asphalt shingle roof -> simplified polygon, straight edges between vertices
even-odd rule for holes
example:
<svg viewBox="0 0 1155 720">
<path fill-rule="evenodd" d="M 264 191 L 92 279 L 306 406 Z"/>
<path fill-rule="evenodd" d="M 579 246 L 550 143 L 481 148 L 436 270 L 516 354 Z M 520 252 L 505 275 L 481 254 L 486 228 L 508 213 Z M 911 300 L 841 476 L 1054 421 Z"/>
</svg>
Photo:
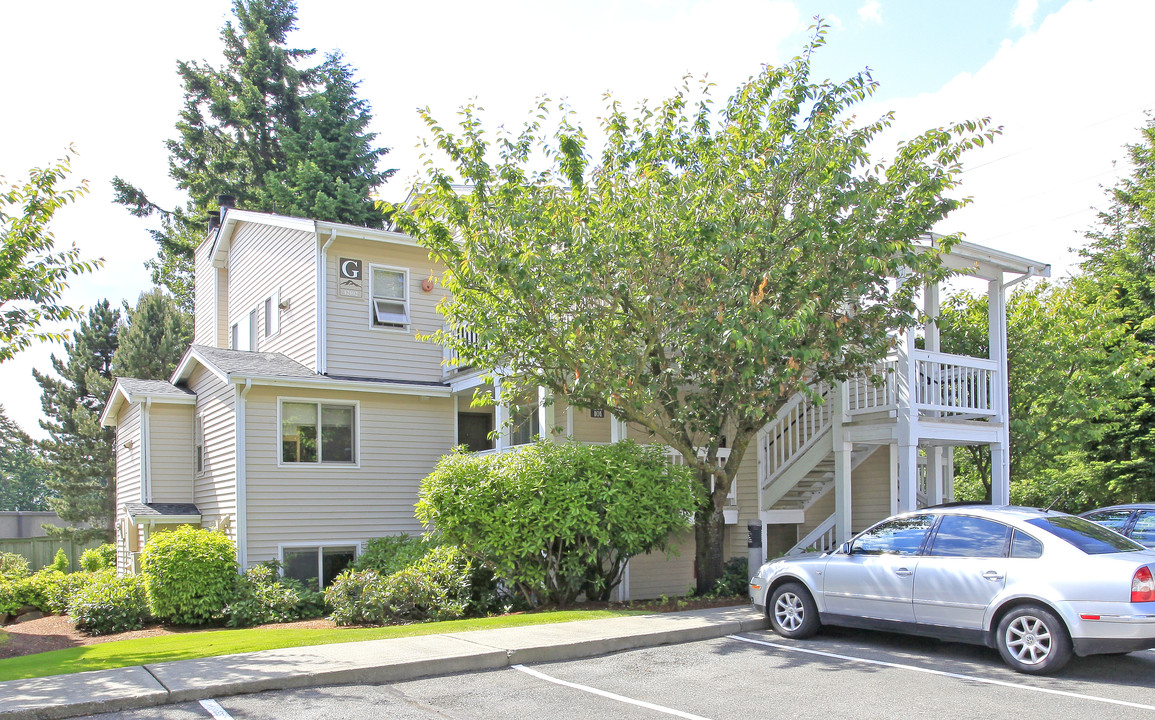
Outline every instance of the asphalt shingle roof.
<svg viewBox="0 0 1155 720">
<path fill-rule="evenodd" d="M 123 390 L 130 395 L 140 393 L 151 395 L 194 396 L 196 395 L 187 389 L 178 387 L 166 381 L 158 380 L 149 380 L 119 377 L 118 381 Z"/>
<path fill-rule="evenodd" d="M 192 348 L 207 361 L 223 372 L 230 375 L 299 378 L 318 378 L 318 373 L 280 353 L 242 351 L 225 349 L 195 344 Z"/>
<path fill-rule="evenodd" d="M 129 514 L 135 519 L 146 517 L 189 516 L 198 516 L 202 514 L 199 509 L 194 503 L 125 503 L 125 507 Z"/>
</svg>

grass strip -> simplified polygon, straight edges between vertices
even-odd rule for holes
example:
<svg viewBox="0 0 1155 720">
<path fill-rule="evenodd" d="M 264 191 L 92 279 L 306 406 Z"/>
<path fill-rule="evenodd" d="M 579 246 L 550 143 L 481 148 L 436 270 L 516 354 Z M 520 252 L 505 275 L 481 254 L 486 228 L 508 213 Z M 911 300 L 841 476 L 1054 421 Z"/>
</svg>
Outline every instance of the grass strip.
<svg viewBox="0 0 1155 720">
<path fill-rule="evenodd" d="M 88 645 L 0 660 L 0 681 L 56 675 L 283 648 L 460 632 L 474 630 L 516 627 L 645 614 L 641 611 L 607 610 L 577 610 L 534 613 L 420 624 L 367 628 L 303 629 L 284 628 L 280 629 L 256 628 L 229 630 L 180 632 L 174 634 Z"/>
</svg>

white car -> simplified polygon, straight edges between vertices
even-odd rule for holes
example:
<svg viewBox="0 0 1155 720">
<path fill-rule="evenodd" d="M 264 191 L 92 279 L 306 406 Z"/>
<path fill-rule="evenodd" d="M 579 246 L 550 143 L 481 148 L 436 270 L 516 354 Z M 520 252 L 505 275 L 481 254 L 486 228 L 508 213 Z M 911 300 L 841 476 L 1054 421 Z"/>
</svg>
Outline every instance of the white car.
<svg viewBox="0 0 1155 720">
<path fill-rule="evenodd" d="M 1057 671 L 1074 655 L 1125 653 L 1155 647 L 1155 551 L 1091 522 L 1062 513 L 1022 507 L 963 506 L 931 508 L 888 518 L 863 532 L 834 552 L 780 558 L 764 564 L 749 584 L 753 606 L 767 614 L 776 633 L 797 639 L 812 636 L 824 624 L 911 633 L 996 647 L 1007 664 L 1017 671 L 1038 674 Z"/>
</svg>

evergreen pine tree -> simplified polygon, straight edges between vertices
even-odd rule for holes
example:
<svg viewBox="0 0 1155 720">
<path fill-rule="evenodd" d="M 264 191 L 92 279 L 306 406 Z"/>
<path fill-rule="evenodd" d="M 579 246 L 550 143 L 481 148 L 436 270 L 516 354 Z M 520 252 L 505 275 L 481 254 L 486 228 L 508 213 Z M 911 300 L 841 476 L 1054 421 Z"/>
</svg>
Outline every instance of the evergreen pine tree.
<svg viewBox="0 0 1155 720">
<path fill-rule="evenodd" d="M 156 380 L 168 380 L 191 340 L 191 318 L 180 309 L 172 297 L 158 287 L 142 293 L 135 308 L 126 310 L 128 324 L 119 332 L 117 349 L 112 359 L 112 371 L 114 376 Z"/>
<path fill-rule="evenodd" d="M 55 376 L 33 371 L 36 381 L 42 386 L 42 409 L 48 420 L 40 423 L 50 436 L 40 445 L 53 477 L 46 483 L 53 497 L 48 501 L 54 511 L 71 525 L 64 528 L 47 528 L 49 534 L 83 541 L 94 538 L 110 538 L 114 511 L 113 461 L 114 429 L 101 427 L 99 421 L 112 385 L 112 359 L 117 347 L 120 313 L 103 299 L 92 308 L 69 342 L 65 343 L 66 359 L 62 360 L 53 355 L 51 361 Z M 91 525 L 87 529 L 78 527 L 83 523 Z"/>
<path fill-rule="evenodd" d="M 0 405 L 0 511 L 44 511 L 49 510 L 48 499 L 47 474 L 34 442 L 17 424 L 6 415 L 4 408 Z"/>
<path fill-rule="evenodd" d="M 1090 293 L 1105 297 L 1121 311 L 1128 331 L 1145 347 L 1149 374 L 1139 391 L 1124 399 L 1120 410 L 1097 418 L 1105 427 L 1103 438 L 1088 447 L 1088 472 L 1094 485 L 1100 489 L 1103 503 L 1145 500 L 1155 497 L 1155 356 L 1155 247 L 1155 118 L 1142 131 L 1141 142 L 1128 146 L 1133 172 L 1110 191 L 1111 205 L 1107 212 L 1101 213 L 1099 230 L 1088 234 L 1091 242 L 1083 252 L 1083 282 Z"/>
<path fill-rule="evenodd" d="M 152 232 L 160 247 L 158 258 L 150 262 L 154 282 L 169 289 L 183 309 L 192 313 L 192 254 L 203 235 L 202 215 L 216 206 L 218 194 L 235 195 L 238 208 L 292 214 L 327 220 L 380 227 L 382 219 L 368 195 L 393 173 L 376 171 L 376 164 L 388 149 L 371 147 L 376 135 L 364 132 L 371 118 L 368 103 L 357 98 L 352 71 L 336 53 L 319 66 L 300 67 L 315 51 L 288 47 L 286 39 L 297 23 L 294 0 L 233 0 L 236 23 L 228 21 L 223 29 L 224 63 L 220 68 L 197 62 L 177 63 L 185 90 L 185 105 L 177 125 L 178 137 L 168 141 L 170 175 L 190 197 L 184 205 L 169 211 L 152 203 L 143 191 L 118 177 L 112 181 L 117 201 L 141 218 L 159 213 L 162 226 Z"/>
</svg>

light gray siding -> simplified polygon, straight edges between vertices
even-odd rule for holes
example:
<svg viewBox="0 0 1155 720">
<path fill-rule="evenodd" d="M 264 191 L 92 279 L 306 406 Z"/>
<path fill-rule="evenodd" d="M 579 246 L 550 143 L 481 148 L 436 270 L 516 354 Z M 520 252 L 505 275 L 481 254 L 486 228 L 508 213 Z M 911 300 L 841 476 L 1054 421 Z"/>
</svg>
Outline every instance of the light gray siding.
<svg viewBox="0 0 1155 720">
<path fill-rule="evenodd" d="M 442 378 L 442 348 L 433 342 L 416 340 L 416 333 L 431 333 L 442 328 L 444 320 L 435 307 L 446 293 L 439 285 L 430 292 L 422 291 L 422 280 L 440 274 L 424 249 L 391 243 L 339 237 L 327 251 L 325 267 L 327 371 L 330 375 L 439 382 Z M 407 330 L 373 327 L 371 320 L 371 265 L 381 265 L 408 270 L 408 291 L 410 326 Z M 340 258 L 361 259 L 365 278 L 361 297 L 348 297 L 338 294 Z"/>
<path fill-rule="evenodd" d="M 119 409 L 115 437 L 115 459 L 116 507 L 115 511 L 116 533 L 117 567 L 119 572 L 126 573 L 132 569 L 132 559 L 127 532 L 136 534 L 139 540 L 139 530 L 135 527 L 127 528 L 123 522 L 124 514 L 122 509 L 124 502 L 141 502 L 142 452 L 143 444 L 141 434 L 141 407 L 140 403 L 126 404 Z"/>
<path fill-rule="evenodd" d="M 144 500 L 141 489 L 142 475 L 142 454 L 143 446 L 141 428 L 142 407 L 140 403 L 125 404 L 120 410 L 116 428 L 116 499 L 118 507 L 127 502 L 140 502 Z"/>
<path fill-rule="evenodd" d="M 312 369 L 317 370 L 316 345 L 317 332 L 316 267 L 318 252 L 314 233 L 245 222 L 239 225 L 233 236 L 229 262 L 228 329 L 235 323 L 248 323 L 250 311 L 257 310 L 257 333 L 251 349 L 266 352 L 279 352 Z M 274 298 L 273 311 L 277 313 L 278 332 L 271 337 L 264 337 L 266 299 Z M 284 310 L 276 305 L 288 305 Z"/>
<path fill-rule="evenodd" d="M 194 257 L 194 331 L 193 344 L 216 346 L 218 341 L 215 280 L 217 272 L 211 262 L 212 239 L 207 239 L 197 247 Z"/>
<path fill-rule="evenodd" d="M 329 392 L 254 386 L 246 397 L 246 509 L 249 564 L 277 558 L 280 544 L 351 544 L 399 532 L 417 533 L 423 529 L 413 514 L 419 485 L 441 456 L 451 448 L 453 439 L 452 402 L 450 398 L 426 398 L 378 393 Z M 280 399 L 310 399 L 357 404 L 359 451 L 356 467 L 321 464 L 279 465 L 280 429 L 277 422 Z"/>
<path fill-rule="evenodd" d="M 695 544 L 693 531 L 688 531 L 675 538 L 673 544 L 679 554 L 668 558 L 665 553 L 657 552 L 631 558 L 629 569 L 629 599 L 636 600 L 656 598 L 663 595 L 672 596 L 682 596 L 694 588 L 696 582 L 694 574 Z"/>
<path fill-rule="evenodd" d="M 191 372 L 188 385 L 197 395 L 196 413 L 202 417 L 204 426 L 205 472 L 193 480 L 193 501 L 201 511 L 203 525 L 209 526 L 228 515 L 231 520 L 228 533 L 235 541 L 236 515 L 236 447 L 235 386 L 224 382 L 201 366 Z"/>
<path fill-rule="evenodd" d="M 150 460 L 150 483 L 151 489 L 150 502 L 165 503 L 193 502 L 193 428 L 194 406 L 185 404 L 163 404 L 154 402 L 149 410 Z"/>
</svg>

